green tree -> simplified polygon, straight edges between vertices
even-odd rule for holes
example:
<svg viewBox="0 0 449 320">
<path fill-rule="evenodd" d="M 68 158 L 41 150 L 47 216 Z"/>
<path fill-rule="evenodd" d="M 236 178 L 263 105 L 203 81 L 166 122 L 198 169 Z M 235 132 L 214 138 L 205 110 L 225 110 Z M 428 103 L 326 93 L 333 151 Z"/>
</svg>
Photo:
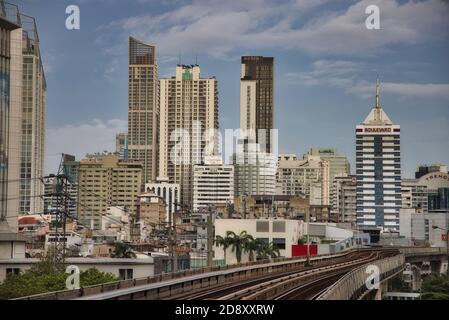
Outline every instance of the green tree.
<svg viewBox="0 0 449 320">
<path fill-rule="evenodd" d="M 69 274 L 62 272 L 41 273 L 45 270 L 48 271 L 46 264 L 39 264 L 26 271 L 17 275 L 8 275 L 6 279 L 0 284 L 0 299 L 10 299 L 49 292 L 64 290 L 66 289 L 66 280 Z M 113 274 L 101 272 L 96 269 L 89 269 L 80 273 L 80 285 L 83 287 L 95 285 L 119 280 Z"/>
<path fill-rule="evenodd" d="M 259 239 L 257 239 L 258 246 L 257 255 L 258 259 L 263 259 L 276 258 L 280 256 L 279 248 L 272 243 L 274 242 L 267 242 L 263 240 Z"/>
<path fill-rule="evenodd" d="M 223 247 L 224 257 L 225 264 L 226 264 L 226 260 L 227 250 L 230 246 L 231 244 L 231 239 L 228 237 L 223 237 L 219 235 L 217 235 L 215 240 L 215 244 L 218 246 L 222 246 Z"/>
<path fill-rule="evenodd" d="M 111 255 L 112 258 L 136 258 L 136 254 L 134 253 L 132 249 L 128 244 L 120 242 L 119 242 L 115 244 L 115 249 L 113 253 Z"/>
<path fill-rule="evenodd" d="M 255 261 L 255 257 L 254 253 L 259 249 L 259 242 L 250 235 L 249 234 L 246 238 L 246 240 L 244 243 L 244 250 L 245 252 L 249 252 L 249 261 L 251 262 Z"/>
<path fill-rule="evenodd" d="M 232 248 L 232 252 L 235 252 L 236 258 L 238 263 L 240 263 L 242 258 L 242 254 L 246 247 L 247 246 L 247 242 L 251 240 L 250 239 L 249 237 L 253 238 L 249 235 L 248 235 L 246 231 L 243 231 L 239 234 L 237 234 L 232 231 L 227 231 L 226 233 L 226 237 L 230 239 L 230 244 Z"/>
<path fill-rule="evenodd" d="M 426 300 L 449 300 L 449 278 L 446 274 L 432 273 L 430 277 L 426 278 L 423 282 L 421 290 L 421 299 Z"/>
</svg>

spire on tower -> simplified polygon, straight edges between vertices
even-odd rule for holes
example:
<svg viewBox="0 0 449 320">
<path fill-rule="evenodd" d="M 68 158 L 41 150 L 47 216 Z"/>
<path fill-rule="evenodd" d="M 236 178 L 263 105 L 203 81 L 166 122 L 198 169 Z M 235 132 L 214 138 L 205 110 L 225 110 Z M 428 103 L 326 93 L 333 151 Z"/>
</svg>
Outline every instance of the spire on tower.
<svg viewBox="0 0 449 320">
<path fill-rule="evenodd" d="M 377 77 L 376 88 L 376 103 L 375 107 L 378 109 L 380 108 L 379 99 L 380 84 L 379 83 L 379 77 Z"/>
</svg>

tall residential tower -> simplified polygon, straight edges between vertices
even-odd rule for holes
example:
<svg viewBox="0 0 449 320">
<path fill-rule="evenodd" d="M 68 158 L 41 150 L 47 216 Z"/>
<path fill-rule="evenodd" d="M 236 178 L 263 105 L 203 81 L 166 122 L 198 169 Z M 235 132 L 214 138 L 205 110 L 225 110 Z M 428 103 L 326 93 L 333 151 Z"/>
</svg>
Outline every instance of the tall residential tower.
<svg viewBox="0 0 449 320">
<path fill-rule="evenodd" d="M 380 106 L 379 99 L 379 83 L 376 85 L 376 104 L 362 124 L 356 126 L 356 181 L 357 185 L 356 194 L 356 205 L 357 223 L 360 227 L 368 229 L 373 228 L 378 228 L 384 231 L 399 231 L 399 212 L 401 205 L 401 169 L 400 146 L 400 126 L 394 124 Z"/>
<path fill-rule="evenodd" d="M 19 200 L 20 156 L 21 116 L 22 94 L 22 70 L 23 66 L 22 49 L 22 29 L 20 23 L 18 7 L 0 1 L 0 38 L 1 42 L 0 51 L 0 232 L 17 232 L 17 217 Z"/>
<path fill-rule="evenodd" d="M 181 189 L 181 204 L 187 208 L 193 208 L 193 165 L 204 163 L 204 158 L 216 154 L 217 148 L 215 131 L 219 128 L 218 115 L 218 90 L 216 77 L 204 78 L 200 77 L 200 67 L 196 65 L 177 65 L 176 70 L 176 75 L 170 78 L 160 80 L 160 141 L 159 164 L 159 178 L 168 178 L 169 183 L 179 184 Z"/>
<path fill-rule="evenodd" d="M 35 19 L 22 14 L 20 18 L 23 30 L 23 43 L 22 47 L 23 59 L 22 113 L 21 124 L 22 133 L 21 136 L 21 161 L 20 176 L 21 174 L 19 214 L 29 214 L 42 213 L 44 208 L 44 202 L 43 198 L 44 190 L 44 185 L 41 180 L 44 175 L 44 154 L 46 106 L 46 81 L 39 46 L 39 39 Z"/>
<path fill-rule="evenodd" d="M 157 175 L 158 157 L 158 135 L 159 115 L 158 78 L 156 56 L 156 46 L 147 44 L 131 37 L 129 39 L 129 64 L 128 127 L 128 158 L 131 160 L 137 160 L 141 162 L 143 166 L 143 183 L 155 180 Z"/>
</svg>

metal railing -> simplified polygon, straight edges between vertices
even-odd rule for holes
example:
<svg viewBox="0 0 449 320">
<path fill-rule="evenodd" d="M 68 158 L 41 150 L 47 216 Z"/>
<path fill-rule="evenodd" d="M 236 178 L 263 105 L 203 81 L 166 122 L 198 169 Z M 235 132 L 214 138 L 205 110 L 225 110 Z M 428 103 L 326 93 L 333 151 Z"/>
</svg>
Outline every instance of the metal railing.
<svg viewBox="0 0 449 320">
<path fill-rule="evenodd" d="M 369 275 L 366 271 L 368 265 L 376 265 L 379 269 L 380 274 L 379 275 L 381 282 L 400 272 L 404 268 L 405 258 L 404 254 L 399 254 L 399 255 L 368 263 L 345 275 L 331 286 L 318 297 L 317 300 L 346 300 L 357 299 L 371 290 L 366 285 L 366 281 Z"/>
</svg>

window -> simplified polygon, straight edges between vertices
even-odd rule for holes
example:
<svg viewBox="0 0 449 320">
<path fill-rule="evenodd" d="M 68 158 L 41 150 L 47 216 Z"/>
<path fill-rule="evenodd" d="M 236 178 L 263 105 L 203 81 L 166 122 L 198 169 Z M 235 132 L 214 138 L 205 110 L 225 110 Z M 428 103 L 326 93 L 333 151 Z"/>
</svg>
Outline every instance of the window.
<svg viewBox="0 0 449 320">
<path fill-rule="evenodd" d="M 6 269 L 6 273 L 7 277 L 9 275 L 18 275 L 20 273 L 20 269 L 18 268 L 8 268 Z"/>
<path fill-rule="evenodd" d="M 257 221 L 256 224 L 256 232 L 269 232 L 269 222 L 267 221 Z"/>
<path fill-rule="evenodd" d="M 285 250 L 286 246 L 286 243 L 285 238 L 273 238 L 273 246 L 278 248 L 280 250 Z"/>
<path fill-rule="evenodd" d="M 126 280 L 133 279 L 133 269 L 119 269 L 119 274 L 120 280 Z"/>
<path fill-rule="evenodd" d="M 286 227 L 285 225 L 285 221 L 273 221 L 273 232 L 285 232 Z"/>
</svg>

